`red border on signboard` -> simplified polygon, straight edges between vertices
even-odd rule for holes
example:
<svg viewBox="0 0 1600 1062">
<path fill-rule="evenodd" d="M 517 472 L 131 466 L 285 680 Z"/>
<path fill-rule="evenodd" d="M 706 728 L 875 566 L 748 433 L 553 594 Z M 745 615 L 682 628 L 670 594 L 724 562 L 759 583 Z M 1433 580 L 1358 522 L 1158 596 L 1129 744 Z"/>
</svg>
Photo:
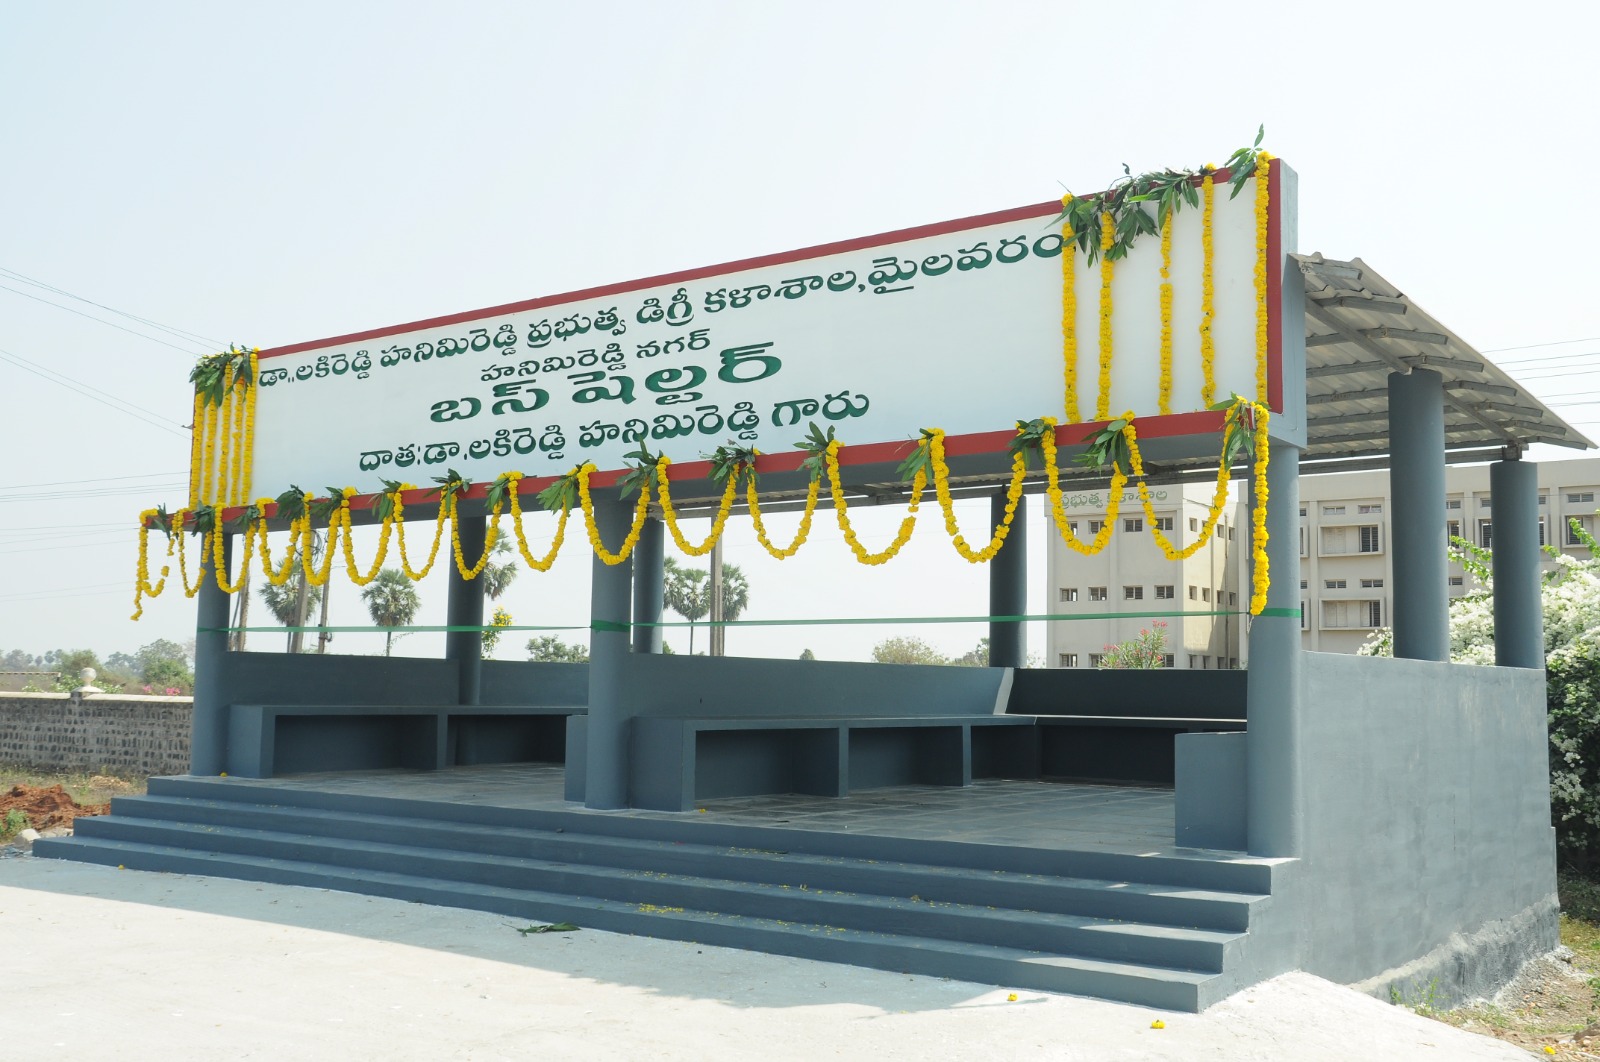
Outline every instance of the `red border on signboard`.
<svg viewBox="0 0 1600 1062">
<path fill-rule="evenodd" d="M 967 229 L 1049 216 L 1060 212 L 1061 202 L 1053 200 L 1019 207 L 624 282 L 583 289 L 264 350 L 258 356 L 264 359 L 461 323 L 662 286 L 676 285 L 741 271 L 952 233 Z M 1269 406 L 1278 412 L 1283 409 L 1282 306 L 1281 160 L 1273 159 L 1269 168 L 1269 214 L 1267 239 L 1268 381 Z M 1203 411 L 1135 419 L 1141 439 L 1222 432 L 1224 413 Z M 909 454 L 913 439 L 848 447 L 840 451 L 841 466 L 899 461 Z M 1015 433 L 1010 429 L 947 437 L 946 452 L 952 456 L 1000 452 L 1008 446 Z M 798 469 L 805 456 L 799 451 L 762 455 L 757 464 L 761 471 L 780 472 Z M 1058 444 L 1073 447 L 1106 422 L 1084 422 L 1057 428 Z M 710 473 L 710 462 L 674 463 L 673 470 L 682 479 L 702 478 Z M 519 494 L 537 493 L 559 477 L 529 477 L 522 480 Z M 591 480 L 595 486 L 611 486 L 623 473 L 623 469 L 596 473 Z M 422 489 L 405 495 L 406 503 L 426 502 L 436 492 Z M 376 495 L 363 495 L 353 500 L 353 508 L 368 509 Z M 476 499 L 487 494 L 488 483 L 476 484 L 466 495 Z M 1223 168 L 1212 175 L 1219 186 L 1229 180 L 1230 172 Z M 228 519 L 240 510 L 229 509 Z"/>
</svg>

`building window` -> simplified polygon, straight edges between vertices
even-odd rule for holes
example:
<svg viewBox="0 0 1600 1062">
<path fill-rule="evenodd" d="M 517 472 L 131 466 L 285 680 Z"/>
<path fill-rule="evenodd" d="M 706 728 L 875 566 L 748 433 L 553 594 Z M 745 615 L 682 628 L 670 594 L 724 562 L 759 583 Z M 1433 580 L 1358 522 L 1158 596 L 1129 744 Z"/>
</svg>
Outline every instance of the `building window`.
<svg viewBox="0 0 1600 1062">
<path fill-rule="evenodd" d="M 1451 576 L 1449 579 L 1449 586 L 1454 587 L 1460 587 L 1464 586 L 1464 576 Z"/>
<path fill-rule="evenodd" d="M 1566 497 L 1567 502 L 1572 504 L 1587 503 L 1593 503 L 1595 499 L 1595 495 L 1593 491 L 1580 492 L 1568 493 Z"/>
<path fill-rule="evenodd" d="M 1078 665 L 1078 653 L 1058 653 L 1059 666 L 1065 668 L 1076 668 Z"/>
<path fill-rule="evenodd" d="M 1447 534 L 1450 539 L 1460 538 L 1461 533 L 1461 522 L 1458 520 L 1449 520 L 1447 523 Z"/>
<path fill-rule="evenodd" d="M 1192 532 L 1197 532 L 1199 525 L 1198 518 L 1190 517 L 1188 521 L 1189 529 Z"/>
<path fill-rule="evenodd" d="M 1201 665 L 1202 669 L 1211 669 L 1211 657 L 1208 655 L 1202 655 L 1201 660 Z"/>
<path fill-rule="evenodd" d="M 1358 514 L 1366 515 L 1371 514 L 1380 514 L 1384 511 L 1381 503 L 1374 503 L 1372 504 L 1362 504 L 1358 506 Z"/>
<path fill-rule="evenodd" d="M 1238 658 L 1229 657 L 1229 669 L 1238 669 Z"/>
<path fill-rule="evenodd" d="M 1104 527 L 1104 520 L 1088 520 L 1088 530 L 1091 535 L 1098 535 Z"/>
<path fill-rule="evenodd" d="M 1462 507 L 1462 503 L 1460 499 L 1450 499 L 1446 501 L 1445 507 L 1447 511 L 1459 511 Z"/>
<path fill-rule="evenodd" d="M 1580 533 L 1593 536 L 1595 518 L 1591 516 L 1569 518 L 1567 525 L 1565 540 L 1567 545 L 1585 545 Z"/>
<path fill-rule="evenodd" d="M 1475 500 L 1478 508 L 1486 511 L 1491 509 L 1492 499 L 1490 496 L 1478 496 Z"/>
<path fill-rule="evenodd" d="M 1364 578 L 1360 580 L 1362 588 L 1370 589 L 1375 588 L 1382 588 L 1384 585 L 1384 580 L 1381 578 Z"/>
<path fill-rule="evenodd" d="M 1336 516 L 1345 514 L 1345 505 L 1323 505 L 1322 510 L 1322 516 Z"/>
<path fill-rule="evenodd" d="M 1155 517 L 1152 526 L 1153 529 L 1170 532 L 1174 530 L 1174 518 L 1170 516 Z"/>
<path fill-rule="evenodd" d="M 1548 496 L 1544 494 L 1540 494 L 1538 498 L 1538 505 L 1543 506 L 1547 504 L 1548 500 Z"/>
<path fill-rule="evenodd" d="M 1064 603 L 1076 602 L 1078 599 L 1078 588 L 1060 588 L 1060 601 Z"/>
<path fill-rule="evenodd" d="M 1308 589 L 1308 582 L 1305 578 L 1300 581 L 1300 589 L 1304 590 Z"/>
<path fill-rule="evenodd" d="M 1309 626 L 1307 602 L 1302 598 L 1300 621 L 1300 626 L 1301 630 L 1308 630 Z"/>
<path fill-rule="evenodd" d="M 1484 548 L 1492 548 L 1492 522 L 1488 520 L 1480 520 L 1478 528 L 1479 532 L 1479 545 Z"/>
<path fill-rule="evenodd" d="M 1303 524 L 1299 529 L 1300 551 L 1300 556 L 1304 557 L 1308 556 L 1308 538 L 1307 533 L 1308 529 Z"/>
<path fill-rule="evenodd" d="M 1382 553 L 1381 527 L 1376 525 L 1325 527 L 1321 528 L 1321 556 L 1345 555 L 1351 553 Z"/>
<path fill-rule="evenodd" d="M 1092 668 L 1100 668 L 1103 658 L 1103 654 L 1097 653 L 1092 653 L 1088 655 L 1089 666 Z"/>
<path fill-rule="evenodd" d="M 1230 591 L 1227 594 L 1229 607 L 1237 605 L 1237 596 L 1236 592 Z"/>
<path fill-rule="evenodd" d="M 1143 586 L 1123 586 L 1124 600 L 1143 600 Z"/>
<path fill-rule="evenodd" d="M 1128 518 L 1123 520 L 1125 532 L 1140 532 L 1144 530 L 1144 522 L 1142 518 Z"/>
<path fill-rule="evenodd" d="M 1359 528 L 1359 553 L 1376 553 L 1381 552 L 1380 528 L 1376 525 L 1364 525 Z"/>
<path fill-rule="evenodd" d="M 1325 589 L 1347 589 L 1347 580 L 1343 579 L 1325 579 Z"/>
<path fill-rule="evenodd" d="M 1201 587 L 1201 600 L 1204 602 L 1210 602 L 1212 592 L 1210 587 Z"/>
<path fill-rule="evenodd" d="M 1188 665 L 1189 669 L 1198 669 L 1198 659 L 1196 654 L 1188 654 Z"/>
<path fill-rule="evenodd" d="M 1103 602 L 1108 600 L 1107 587 L 1101 586 L 1097 587 L 1091 586 L 1089 589 L 1089 598 L 1091 602 Z"/>
<path fill-rule="evenodd" d="M 1216 538 L 1220 540 L 1224 538 L 1228 530 L 1225 526 L 1219 522 L 1215 528 L 1215 532 Z"/>
<path fill-rule="evenodd" d="M 1342 601 L 1324 600 L 1322 604 L 1322 627 L 1326 629 L 1368 629 L 1382 626 L 1382 602 L 1376 600 Z"/>
<path fill-rule="evenodd" d="M 1069 531 L 1076 535 L 1078 531 L 1078 521 L 1068 521 L 1068 527 Z"/>
<path fill-rule="evenodd" d="M 1171 585 L 1159 585 L 1155 587 L 1155 598 L 1159 600 L 1173 600 L 1175 597 L 1175 586 Z"/>
<path fill-rule="evenodd" d="M 1303 518 L 1308 515 L 1308 506 L 1302 503 L 1299 507 L 1299 516 Z"/>
<path fill-rule="evenodd" d="M 1547 543 L 1546 530 L 1546 525 L 1545 521 L 1542 517 L 1539 521 L 1539 544 L 1542 548 Z"/>
<path fill-rule="evenodd" d="M 1198 600 L 1198 590 L 1197 586 L 1191 584 L 1188 588 L 1188 598 L 1191 600 Z"/>
</svg>

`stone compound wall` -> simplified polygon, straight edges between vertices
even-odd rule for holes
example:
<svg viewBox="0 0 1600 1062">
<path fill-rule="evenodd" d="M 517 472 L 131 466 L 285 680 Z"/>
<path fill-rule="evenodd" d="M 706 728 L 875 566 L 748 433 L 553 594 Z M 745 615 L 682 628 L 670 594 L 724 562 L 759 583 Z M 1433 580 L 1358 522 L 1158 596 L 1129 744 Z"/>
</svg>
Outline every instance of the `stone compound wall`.
<svg viewBox="0 0 1600 1062">
<path fill-rule="evenodd" d="M 122 773 L 153 775 L 183 774 L 188 772 L 192 703 L 191 698 L 112 694 L 92 695 L 75 704 L 69 694 L 45 693 L 0 693 L 0 762 L 56 770 L 110 770 Z"/>
</svg>

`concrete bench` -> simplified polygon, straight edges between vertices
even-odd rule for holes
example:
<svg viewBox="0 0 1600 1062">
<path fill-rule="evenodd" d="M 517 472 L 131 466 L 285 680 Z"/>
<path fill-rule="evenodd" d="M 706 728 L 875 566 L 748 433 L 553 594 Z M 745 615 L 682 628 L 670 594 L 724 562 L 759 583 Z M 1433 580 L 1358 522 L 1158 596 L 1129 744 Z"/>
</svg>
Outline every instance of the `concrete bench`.
<svg viewBox="0 0 1600 1062">
<path fill-rule="evenodd" d="M 782 793 L 839 796 L 864 788 L 913 784 L 965 786 L 976 777 L 1037 777 L 1038 736 L 1031 717 L 999 715 L 961 715 L 922 717 L 737 717 L 691 718 L 637 717 L 631 721 L 632 803 L 637 807 L 661 810 L 688 810 L 704 799 Z"/>
<path fill-rule="evenodd" d="M 582 705 L 256 705 L 236 704 L 229 707 L 228 773 L 241 777 L 262 778 L 294 773 L 391 768 L 434 769 L 457 765 L 517 762 L 564 762 L 567 717 L 587 711 Z"/>
<path fill-rule="evenodd" d="M 1040 776 L 1080 782 L 1169 786 L 1175 783 L 1175 738 L 1184 733 L 1236 732 L 1246 730 L 1245 718 L 1222 718 L 1227 712 L 1217 711 L 1207 715 L 1169 716 L 1132 712 L 1125 714 L 1057 714 L 1032 716 L 1039 729 Z"/>
</svg>

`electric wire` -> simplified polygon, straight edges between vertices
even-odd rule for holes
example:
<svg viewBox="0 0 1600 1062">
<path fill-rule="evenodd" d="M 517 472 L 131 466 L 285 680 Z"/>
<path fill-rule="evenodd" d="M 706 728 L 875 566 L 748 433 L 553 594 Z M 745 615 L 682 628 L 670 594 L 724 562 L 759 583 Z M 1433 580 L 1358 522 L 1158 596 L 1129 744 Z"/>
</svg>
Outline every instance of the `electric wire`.
<svg viewBox="0 0 1600 1062">
<path fill-rule="evenodd" d="M 177 338 L 218 348 L 224 345 L 222 341 L 121 310 L 76 294 L 67 290 L 30 277 L 0 265 L 0 274 L 8 277 L 107 311 L 165 332 Z"/>
</svg>

